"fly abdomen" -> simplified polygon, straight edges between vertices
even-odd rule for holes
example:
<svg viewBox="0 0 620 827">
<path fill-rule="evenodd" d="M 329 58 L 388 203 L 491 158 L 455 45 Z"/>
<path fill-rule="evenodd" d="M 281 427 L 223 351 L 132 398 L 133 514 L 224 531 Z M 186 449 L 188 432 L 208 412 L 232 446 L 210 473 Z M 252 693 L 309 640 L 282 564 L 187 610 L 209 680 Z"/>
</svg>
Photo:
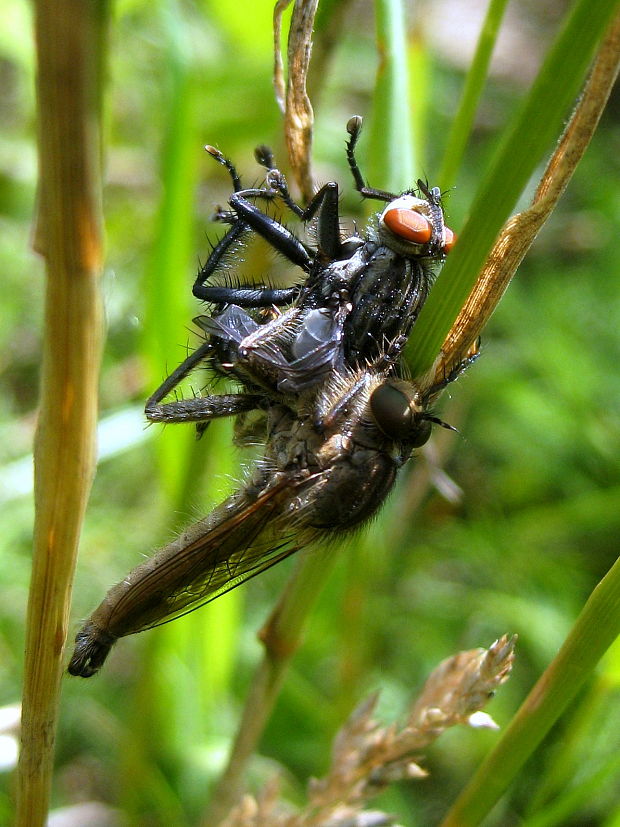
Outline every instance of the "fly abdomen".
<svg viewBox="0 0 620 827">
<path fill-rule="evenodd" d="M 339 532 L 353 528 L 371 518 L 384 501 L 393 486 L 397 470 L 397 465 L 389 453 L 356 446 L 350 454 L 334 464 L 330 470 L 328 480 L 313 493 L 312 508 L 305 521 L 307 525 L 321 530 Z"/>
<path fill-rule="evenodd" d="M 227 499 L 206 518 L 191 526 L 177 538 L 134 569 L 119 583 L 112 588 L 78 633 L 75 640 L 75 650 L 68 668 L 71 674 L 86 677 L 93 675 L 103 664 L 114 642 L 119 638 L 159 625 L 193 610 L 229 590 L 295 551 L 300 545 L 292 545 L 287 523 L 288 505 L 295 499 L 298 480 L 276 475 L 268 481 L 260 471 L 243 489 Z"/>
<path fill-rule="evenodd" d="M 428 295 L 431 277 L 430 269 L 423 261 L 404 257 L 384 247 L 379 247 L 350 289 L 352 309 L 345 322 L 344 342 L 347 351 L 346 356 L 350 361 L 361 366 L 375 359 L 398 337 L 407 335 Z"/>
<path fill-rule="evenodd" d="M 75 649 L 68 667 L 69 673 L 75 676 L 90 677 L 98 671 L 105 661 L 113 644 L 118 639 L 101 628 L 91 619 L 84 625 L 75 638 Z"/>
</svg>

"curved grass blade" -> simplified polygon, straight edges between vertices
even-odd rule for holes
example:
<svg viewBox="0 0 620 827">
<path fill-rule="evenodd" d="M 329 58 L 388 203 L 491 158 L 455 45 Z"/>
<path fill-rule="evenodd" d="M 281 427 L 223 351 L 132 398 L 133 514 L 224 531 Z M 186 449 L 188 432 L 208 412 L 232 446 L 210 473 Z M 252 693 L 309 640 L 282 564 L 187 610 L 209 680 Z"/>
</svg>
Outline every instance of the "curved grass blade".
<svg viewBox="0 0 620 827">
<path fill-rule="evenodd" d="M 596 47 L 618 7 L 618 1 L 611 3 L 606 0 L 578 0 L 549 53 L 529 94 L 521 106 L 498 148 L 470 209 L 470 217 L 453 252 L 448 259 L 417 321 L 406 348 L 406 355 L 414 376 L 424 374 L 432 365 L 453 323 L 467 299 L 485 259 L 502 226 L 537 166 L 560 130 L 562 122 L 576 97 Z"/>
</svg>

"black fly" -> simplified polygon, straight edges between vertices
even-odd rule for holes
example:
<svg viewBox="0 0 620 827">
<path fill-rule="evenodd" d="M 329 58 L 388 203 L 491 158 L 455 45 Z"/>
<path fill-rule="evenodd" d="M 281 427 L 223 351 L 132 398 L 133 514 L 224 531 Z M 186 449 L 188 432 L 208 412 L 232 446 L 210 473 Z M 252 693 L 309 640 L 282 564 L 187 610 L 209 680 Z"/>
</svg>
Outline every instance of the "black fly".
<svg viewBox="0 0 620 827">
<path fill-rule="evenodd" d="M 341 534 L 371 517 L 383 503 L 402 464 L 429 438 L 432 424 L 444 424 L 428 412 L 443 387 L 457 376 L 466 361 L 441 381 L 411 382 L 404 377 L 399 356 L 430 288 L 434 267 L 452 247 L 455 237 L 444 224 L 439 191 L 418 180 L 418 188 L 397 195 L 365 186 L 354 155 L 362 119 L 354 116 L 348 123 L 347 157 L 357 189 L 364 197 L 386 201 L 386 208 L 372 220 L 363 235 L 340 235 L 337 183 L 327 183 L 304 209 L 294 202 L 269 150 L 260 146 L 255 156 L 266 169 L 266 187 L 244 190 L 233 164 L 211 146 L 206 150 L 230 172 L 234 190 L 227 209 L 217 216 L 230 227 L 198 274 L 193 290 L 195 297 L 215 305 L 215 313 L 195 319 L 206 341 L 176 369 L 146 403 L 147 419 L 167 423 L 194 422 L 200 431 L 216 417 L 235 416 L 241 425 L 247 412 L 256 411 L 265 453 L 243 486 L 203 519 L 134 570 L 112 588 L 78 634 L 69 672 L 86 677 L 97 672 L 117 638 L 161 624 L 188 612 L 226 592 L 318 538 Z M 237 240 L 253 230 L 306 274 L 301 284 L 285 289 L 209 285 L 208 281 Z M 217 373 L 236 381 L 240 392 L 167 402 L 163 401 L 195 367 L 206 360 Z M 254 203 L 278 198 L 304 222 L 316 220 L 316 246 L 308 246 Z"/>
</svg>

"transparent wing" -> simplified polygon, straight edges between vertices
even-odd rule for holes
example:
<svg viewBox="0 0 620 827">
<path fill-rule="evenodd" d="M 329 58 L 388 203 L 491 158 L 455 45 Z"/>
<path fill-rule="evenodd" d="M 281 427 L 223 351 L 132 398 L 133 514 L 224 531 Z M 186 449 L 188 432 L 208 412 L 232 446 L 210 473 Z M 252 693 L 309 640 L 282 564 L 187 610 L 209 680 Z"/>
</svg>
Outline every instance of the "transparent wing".
<svg viewBox="0 0 620 827">
<path fill-rule="evenodd" d="M 70 673 L 87 677 L 101 667 L 115 639 L 162 624 L 194 610 L 269 568 L 309 543 L 316 533 L 313 529 L 297 532 L 291 528 L 291 515 L 300 486 L 313 485 L 312 480 L 293 481 L 282 475 L 256 496 L 251 496 L 247 488 L 232 496 L 214 510 L 208 517 L 192 526 L 170 544 L 164 547 L 128 574 L 126 578 L 111 589 L 77 635 L 75 650 L 69 666 Z"/>
<path fill-rule="evenodd" d="M 282 477 L 253 499 L 244 491 L 234 495 L 219 506 L 205 519 L 192 526 L 179 537 L 136 568 L 120 583 L 112 588 L 92 618 L 99 614 L 110 634 L 119 637 L 158 625 L 193 610 L 237 586 L 288 556 L 312 539 L 298 535 L 291 527 L 291 507 L 300 484 Z"/>
</svg>

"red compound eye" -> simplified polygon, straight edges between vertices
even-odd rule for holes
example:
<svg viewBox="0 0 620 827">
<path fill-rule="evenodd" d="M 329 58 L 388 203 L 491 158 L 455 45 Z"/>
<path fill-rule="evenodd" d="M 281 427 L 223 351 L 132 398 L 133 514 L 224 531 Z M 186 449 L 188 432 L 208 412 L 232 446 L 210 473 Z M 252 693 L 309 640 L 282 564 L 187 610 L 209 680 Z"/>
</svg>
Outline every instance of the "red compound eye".
<svg viewBox="0 0 620 827">
<path fill-rule="evenodd" d="M 392 233 L 399 237 L 417 244 L 424 244 L 430 241 L 432 234 L 432 227 L 429 220 L 421 214 L 415 211 L 408 209 L 393 207 L 386 210 L 383 216 L 383 222 Z"/>
<path fill-rule="evenodd" d="M 457 237 L 455 233 L 447 227 L 444 227 L 444 242 L 443 249 L 445 253 L 450 252 L 456 243 Z"/>
</svg>

